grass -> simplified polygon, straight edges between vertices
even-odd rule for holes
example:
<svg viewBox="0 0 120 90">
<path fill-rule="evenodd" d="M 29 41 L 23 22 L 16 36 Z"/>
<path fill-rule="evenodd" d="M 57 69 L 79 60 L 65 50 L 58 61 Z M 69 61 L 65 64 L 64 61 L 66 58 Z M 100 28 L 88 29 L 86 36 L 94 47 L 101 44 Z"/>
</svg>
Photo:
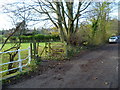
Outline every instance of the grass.
<svg viewBox="0 0 120 90">
<path fill-rule="evenodd" d="M 30 45 L 30 43 L 22 43 L 20 49 L 25 49 L 29 47 Z M 4 50 L 8 49 L 14 45 L 14 43 L 9 43 L 5 45 L 3 49 Z M 43 47 L 45 46 L 45 42 L 41 42 L 39 45 Z M 50 42 L 56 44 L 60 44 L 62 42 Z M 3 44 L 0 44 L 0 48 L 2 45 Z"/>
<path fill-rule="evenodd" d="M 22 43 L 20 49 L 27 49 L 30 45 L 30 43 Z M 3 49 L 3 50 L 7 50 L 8 49 L 14 45 L 14 43 L 9 43 L 5 45 Z M 44 46 L 45 43 L 40 43 L 41 46 Z M 2 45 L 3 44 L 0 44 L 0 48 Z"/>
<path fill-rule="evenodd" d="M 4 37 L 2 36 L 4 35 L 0 35 L 0 38 Z"/>
<path fill-rule="evenodd" d="M 10 58 L 9 54 L 2 54 L 0 55 L 1 59 L 0 57 L 0 63 L 5 63 L 9 62 L 9 58 Z M 3 49 L 3 51 L 8 49 L 14 45 L 14 43 L 9 43 L 5 45 Z M 21 51 L 21 55 L 22 57 L 21 58 L 23 59 L 27 57 L 28 53 L 27 52 L 29 51 Z M 22 43 L 21 46 L 20 50 L 21 49 L 25 49 L 29 47 L 29 43 Z M 8 64 L 7 65 L 3 65 L 1 69 L 3 70 L 7 70 Z M 13 66 L 15 67 L 13 68 L 18 67 L 19 63 L 17 62 L 16 64 L 15 62 Z M 18 60 L 18 56 L 17 54 L 14 60 Z M 7 72 L 6 72 L 2 74 L 2 76 L 6 76 Z M 22 63 L 26 63 L 28 61 L 26 60 Z M 0 44 L 0 48 L 2 45 L 3 44 Z M 11 51 L 13 51 L 12 49 Z M 12 54 L 12 53 L 11 52 L 11 54 Z"/>
<path fill-rule="evenodd" d="M 0 63 L 5 63 L 9 62 L 9 54 L 2 54 L 0 55 L 1 59 L 0 57 Z M 61 44 L 61 42 L 51 42 L 51 44 L 52 48 L 57 49 L 58 48 L 59 50 L 60 47 L 56 47 L 56 46 Z M 27 50 L 25 51 L 21 51 L 21 58 L 23 59 L 27 57 L 28 55 L 28 51 Z M 22 43 L 21 46 L 20 50 L 21 49 L 27 49 L 30 45 L 30 43 Z M 5 45 L 3 49 L 3 51 L 8 49 L 14 45 L 14 43 L 9 43 Z M 45 45 L 44 41 L 43 43 L 39 43 L 40 47 L 39 48 L 39 55 L 41 53 Z M 0 70 L 7 70 L 8 66 L 9 65 L 3 65 L 1 69 Z M 15 67 L 18 67 L 19 65 L 18 61 L 16 64 L 15 62 L 13 66 Z M 44 57 L 43 59 L 47 58 L 45 54 L 47 53 L 43 52 L 45 53 L 41 56 Z M 26 64 L 27 63 L 28 59 L 24 61 L 21 63 Z M 3 77 L 6 76 L 7 72 L 6 72 L 2 74 Z M 18 56 L 17 54 L 14 60 L 18 60 Z M 53 57 L 52 55 L 49 59 L 52 57 L 54 60 L 56 56 L 53 55 Z M 61 59 L 60 53 L 57 57 L 59 56 Z M 31 64 L 35 63 L 34 62 L 33 60 Z M 0 44 L 0 48 L 2 45 L 3 44 Z"/>
</svg>

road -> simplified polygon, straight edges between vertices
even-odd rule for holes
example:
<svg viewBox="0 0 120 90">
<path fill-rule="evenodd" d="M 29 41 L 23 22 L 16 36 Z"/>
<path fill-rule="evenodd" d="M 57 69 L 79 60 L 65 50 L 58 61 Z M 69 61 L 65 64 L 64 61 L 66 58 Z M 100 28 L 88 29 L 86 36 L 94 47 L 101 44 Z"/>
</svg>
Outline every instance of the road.
<svg viewBox="0 0 120 90">
<path fill-rule="evenodd" d="M 42 74 L 25 81 L 18 83 L 14 85 L 11 85 L 7 88 L 117 88 L 118 86 L 118 45 L 116 44 L 108 44 L 98 49 L 89 51 L 83 54 L 76 57 L 69 61 L 66 61 L 63 65 L 59 65 L 54 69 L 49 70 Z"/>
</svg>

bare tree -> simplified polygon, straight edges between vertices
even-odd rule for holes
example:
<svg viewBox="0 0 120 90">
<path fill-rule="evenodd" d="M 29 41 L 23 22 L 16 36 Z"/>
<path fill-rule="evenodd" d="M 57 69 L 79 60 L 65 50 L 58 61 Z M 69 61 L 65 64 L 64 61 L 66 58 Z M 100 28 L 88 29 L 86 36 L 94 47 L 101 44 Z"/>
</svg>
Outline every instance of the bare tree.
<svg viewBox="0 0 120 90">
<path fill-rule="evenodd" d="M 23 20 L 25 21 L 29 20 L 30 21 L 39 21 L 40 19 L 43 20 L 49 20 L 54 24 L 57 29 L 59 29 L 59 33 L 61 40 L 66 42 L 68 44 L 72 44 L 72 39 L 75 35 L 75 34 L 77 31 L 78 30 L 80 17 L 82 16 L 82 12 L 86 12 L 85 11 L 91 3 L 92 2 L 85 1 L 87 0 L 82 0 L 79 2 L 63 0 L 55 1 L 50 2 L 49 0 L 36 0 L 38 1 L 33 1 L 35 2 L 31 4 L 23 2 L 25 3 L 22 4 L 26 6 L 22 7 L 19 6 L 19 5 L 14 9 L 16 10 L 9 10 L 7 7 L 7 10 L 14 13 L 14 15 L 15 15 L 21 18 L 25 19 L 27 20 Z M 36 14 L 38 16 L 32 15 L 34 14 L 30 15 L 31 13 L 35 13 L 35 11 L 41 15 L 42 13 L 44 18 L 44 19 L 38 17 L 41 17 Z M 24 14 L 26 12 L 28 15 L 26 17 L 26 19 Z M 11 5 L 16 5 L 16 3 L 14 4 L 8 4 Z M 19 3 L 21 2 L 17 3 L 17 4 L 21 4 Z M 29 14 L 27 13 L 30 12 Z M 28 18 L 29 17 L 31 18 Z"/>
<path fill-rule="evenodd" d="M 18 50 L 19 49 L 21 44 L 21 40 L 19 38 L 19 42 L 14 43 L 14 45 L 8 49 L 7 50 L 3 50 L 4 46 L 6 45 L 8 40 L 16 33 L 19 32 L 20 28 L 20 27 L 24 22 L 24 21 L 20 23 L 16 26 L 16 27 L 13 33 L 10 34 L 6 39 L 2 45 L 2 48 L 1 46 L 0 50 L 6 52 L 7 51 L 14 50 Z M 14 59 L 18 52 L 15 52 L 11 53 L 7 53 L 9 54 L 9 58 L 10 62 L 14 61 Z M 11 63 L 8 65 L 8 69 L 12 69 L 13 65 L 13 63 Z M 9 75 L 10 74 L 14 71 L 9 71 Z"/>
<path fill-rule="evenodd" d="M 41 13 L 45 15 L 47 15 L 47 17 L 55 26 L 55 27 L 59 29 L 60 36 L 62 41 L 64 41 L 68 44 L 72 44 L 72 37 L 74 37 L 76 32 L 77 32 L 79 24 L 80 17 L 82 12 L 84 12 L 88 7 L 91 3 L 92 2 L 88 2 L 84 0 L 83 0 L 80 2 L 78 2 L 78 4 L 73 1 L 61 0 L 57 2 L 57 1 L 50 2 L 49 0 L 41 1 L 43 0 L 37 0 L 35 3 L 41 8 L 31 6 L 33 9 L 39 13 Z M 52 13 L 53 14 L 55 14 L 53 15 L 57 17 L 53 17 Z M 77 10 L 76 8 L 77 5 Z"/>
<path fill-rule="evenodd" d="M 9 14 L 7 15 L 13 20 L 10 22 L 13 22 L 13 24 L 15 27 L 16 28 L 12 31 L 13 32 L 9 34 L 9 35 L 3 43 L 1 49 L 0 47 L 0 51 L 4 51 L 4 52 L 12 50 L 18 50 L 21 46 L 21 41 L 19 37 L 25 30 L 26 26 L 26 19 L 29 15 L 29 12 L 27 17 L 26 18 L 25 13 L 26 12 L 20 11 L 22 7 L 19 7 L 19 10 L 13 10 L 9 8 L 9 7 L 13 5 L 14 7 L 14 4 L 7 4 L 9 5 L 5 6 L 4 7 L 3 13 Z M 18 38 L 18 41 L 14 42 L 14 45 L 8 49 L 6 51 L 4 47 L 7 43 L 10 38 L 14 35 L 16 34 Z M 9 58 L 10 62 L 13 61 L 14 61 L 14 59 L 18 52 L 14 52 L 12 53 L 7 53 L 9 54 Z M 12 69 L 13 65 L 13 63 L 11 63 L 8 65 L 8 69 Z M 9 74 L 10 74 L 14 71 L 9 71 L 8 75 Z M 22 10 L 26 9 L 25 8 L 24 6 Z M 16 5 L 17 9 L 18 9 L 18 8 Z"/>
<path fill-rule="evenodd" d="M 19 37 L 21 35 L 25 34 L 27 25 L 30 21 L 39 21 L 40 19 L 36 17 L 39 15 L 35 15 L 37 14 L 33 11 L 33 7 L 32 9 L 24 0 L 23 2 L 19 2 L 9 3 L 3 6 L 3 10 L 4 8 L 3 12 L 7 14 L 12 20 L 14 27 L 15 25 L 15 30 L 10 34 L 3 44 L 0 50 L 2 50 L 5 45 L 10 38 L 14 35 L 16 35 L 19 41 L 14 43 L 14 45 L 10 48 L 6 50 L 3 51 L 15 50 L 19 49 L 21 45 L 21 41 Z M 10 60 L 11 61 L 13 61 L 18 52 L 14 52 L 16 53 L 12 53 L 10 54 L 9 52 Z M 12 64 L 13 63 L 9 64 L 8 69 L 12 68 Z M 33 45 L 34 47 L 36 46 L 36 42 L 34 43 L 35 40 L 33 40 L 34 45 L 33 43 Z M 36 49 L 34 48 L 34 52 L 36 52 Z M 32 43 L 29 45 L 32 46 Z M 13 72 L 8 72 L 11 73 Z M 32 53 L 32 50 L 31 51 Z"/>
</svg>

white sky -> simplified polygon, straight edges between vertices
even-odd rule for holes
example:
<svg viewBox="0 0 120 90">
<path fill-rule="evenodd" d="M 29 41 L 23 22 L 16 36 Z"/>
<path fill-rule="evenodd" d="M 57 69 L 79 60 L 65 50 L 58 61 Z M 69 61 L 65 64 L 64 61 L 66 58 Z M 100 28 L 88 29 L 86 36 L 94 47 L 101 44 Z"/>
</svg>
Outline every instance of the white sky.
<svg viewBox="0 0 120 90">
<path fill-rule="evenodd" d="M 12 23 L 10 22 L 11 20 L 7 15 L 2 13 L 2 8 L 1 10 L 2 5 L 5 5 L 7 3 L 12 3 L 16 1 L 25 1 L 23 0 L 0 0 L 0 30 L 7 29 L 9 29 L 13 27 Z M 118 18 L 118 9 L 115 9 L 117 10 L 113 10 L 115 11 L 111 13 L 110 16 L 114 18 Z M 41 23 L 36 26 L 37 27 L 44 27 L 44 24 L 46 23 Z M 30 0 L 28 0 L 28 1 L 29 1 Z M 116 1 L 117 0 L 115 0 L 115 1 Z"/>
</svg>

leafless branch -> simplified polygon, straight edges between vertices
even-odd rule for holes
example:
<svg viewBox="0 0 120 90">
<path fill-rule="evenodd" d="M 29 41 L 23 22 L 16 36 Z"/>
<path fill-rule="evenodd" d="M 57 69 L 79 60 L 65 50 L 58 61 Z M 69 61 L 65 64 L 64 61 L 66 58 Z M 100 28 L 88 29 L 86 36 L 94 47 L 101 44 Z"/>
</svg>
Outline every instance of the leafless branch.
<svg viewBox="0 0 120 90">
<path fill-rule="evenodd" d="M 0 51 L 1 51 L 9 39 L 11 37 L 18 31 L 19 31 L 20 26 L 24 23 L 22 21 L 16 28 L 13 33 L 10 34 L 2 45 L 0 49 Z"/>
</svg>

